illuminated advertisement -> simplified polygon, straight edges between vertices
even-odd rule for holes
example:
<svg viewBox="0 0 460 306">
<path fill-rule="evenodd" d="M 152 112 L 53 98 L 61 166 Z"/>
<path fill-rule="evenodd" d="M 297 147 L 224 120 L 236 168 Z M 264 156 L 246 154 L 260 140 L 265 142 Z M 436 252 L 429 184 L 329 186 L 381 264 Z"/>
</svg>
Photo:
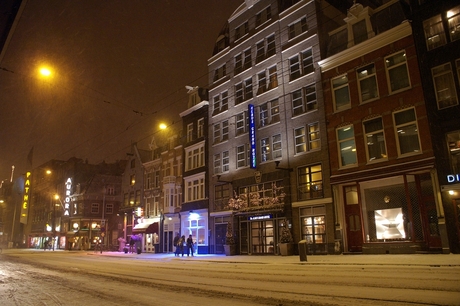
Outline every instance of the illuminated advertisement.
<svg viewBox="0 0 460 306">
<path fill-rule="evenodd" d="M 21 208 L 20 223 L 27 224 L 28 211 L 29 203 L 30 188 L 31 186 L 30 182 L 31 180 L 31 172 L 26 172 L 24 184 L 24 192 L 22 204 Z"/>
<path fill-rule="evenodd" d="M 70 178 L 69 177 L 66 181 L 65 186 L 66 190 L 65 191 L 64 212 L 64 216 L 70 216 L 71 198 L 72 179 Z M 76 205 L 75 203 L 74 212 L 73 214 L 76 214 Z"/>
<path fill-rule="evenodd" d="M 250 152 L 250 168 L 251 168 L 255 169 L 257 165 L 256 162 L 256 146 L 255 125 L 255 116 L 254 105 L 250 104 L 248 105 L 249 123 L 249 132 Z"/>
</svg>

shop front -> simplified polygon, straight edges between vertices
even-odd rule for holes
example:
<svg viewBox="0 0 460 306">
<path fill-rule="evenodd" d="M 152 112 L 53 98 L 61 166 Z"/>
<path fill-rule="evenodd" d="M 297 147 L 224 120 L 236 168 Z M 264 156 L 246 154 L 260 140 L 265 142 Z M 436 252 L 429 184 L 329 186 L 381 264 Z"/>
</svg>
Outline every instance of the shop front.
<svg viewBox="0 0 460 306">
<path fill-rule="evenodd" d="M 340 186 L 341 196 L 343 203 L 343 219 L 346 226 L 346 252 L 361 252 L 365 254 L 382 254 L 413 253 L 429 251 L 434 252 L 440 252 L 442 247 L 441 242 L 441 236 L 438 225 L 439 208 L 436 203 L 432 172 L 428 170 L 415 173 L 406 173 L 379 179 L 360 181 L 353 184 L 345 184 Z"/>
<path fill-rule="evenodd" d="M 240 252 L 241 254 L 264 255 L 278 255 L 279 251 L 277 247 L 279 242 L 280 232 L 285 216 L 275 212 L 273 213 L 243 215 L 239 215 L 239 224 L 240 232 L 239 230 Z"/>
<path fill-rule="evenodd" d="M 160 218 L 141 218 L 137 224 L 133 227 L 132 232 L 132 236 L 130 237 L 136 236 L 141 243 L 141 248 L 143 252 L 151 253 L 155 253 L 159 248 L 159 226 Z"/>
<path fill-rule="evenodd" d="M 181 228 L 182 232 L 180 234 L 187 238 L 191 234 L 194 242 L 194 250 L 196 254 L 209 254 L 209 247 L 208 214 L 208 209 L 199 209 L 186 212 L 181 212 Z"/>
</svg>

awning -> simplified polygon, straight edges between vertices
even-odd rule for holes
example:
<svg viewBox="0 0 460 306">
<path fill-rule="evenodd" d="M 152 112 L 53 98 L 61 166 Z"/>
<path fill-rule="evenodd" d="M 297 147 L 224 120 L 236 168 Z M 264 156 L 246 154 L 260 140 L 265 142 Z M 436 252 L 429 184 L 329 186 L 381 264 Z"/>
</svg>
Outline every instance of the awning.
<svg viewBox="0 0 460 306">
<path fill-rule="evenodd" d="M 150 223 L 146 222 L 142 223 L 140 223 L 134 226 L 133 230 L 132 231 L 133 234 L 137 234 L 141 233 L 150 234 L 156 233 L 158 236 L 159 232 L 159 223 L 157 222 Z"/>
</svg>

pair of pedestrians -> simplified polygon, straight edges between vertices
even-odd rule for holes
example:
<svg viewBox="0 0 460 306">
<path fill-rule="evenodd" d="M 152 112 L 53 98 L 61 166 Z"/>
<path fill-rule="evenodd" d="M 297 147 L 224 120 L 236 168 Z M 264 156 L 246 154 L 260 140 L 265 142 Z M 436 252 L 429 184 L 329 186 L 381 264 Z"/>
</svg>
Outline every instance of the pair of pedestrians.
<svg viewBox="0 0 460 306">
<path fill-rule="evenodd" d="M 178 257 L 181 255 L 183 257 L 185 253 L 185 246 L 187 249 L 187 256 L 194 256 L 194 244 L 193 239 L 191 234 L 186 240 L 184 235 L 180 237 L 178 233 L 174 239 L 174 244 L 176 248 L 175 251 L 175 256 Z"/>
</svg>

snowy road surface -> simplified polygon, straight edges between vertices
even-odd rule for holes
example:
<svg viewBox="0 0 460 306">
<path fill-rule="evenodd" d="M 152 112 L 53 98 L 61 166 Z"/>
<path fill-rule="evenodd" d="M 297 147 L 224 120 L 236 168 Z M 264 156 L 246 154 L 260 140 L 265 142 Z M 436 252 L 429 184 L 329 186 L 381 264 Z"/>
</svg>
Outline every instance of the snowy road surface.
<svg viewBox="0 0 460 306">
<path fill-rule="evenodd" d="M 111 256 L 81 252 L 57 252 L 13 252 L 0 255 L 0 305 L 189 305 L 216 305 L 220 306 L 261 305 L 287 306 L 296 305 L 460 305 L 460 266 L 394 265 L 354 265 L 285 263 L 277 261 L 251 262 L 237 262 L 230 259 L 218 261 L 193 258 L 176 258 L 172 255 L 154 258 Z"/>
</svg>

